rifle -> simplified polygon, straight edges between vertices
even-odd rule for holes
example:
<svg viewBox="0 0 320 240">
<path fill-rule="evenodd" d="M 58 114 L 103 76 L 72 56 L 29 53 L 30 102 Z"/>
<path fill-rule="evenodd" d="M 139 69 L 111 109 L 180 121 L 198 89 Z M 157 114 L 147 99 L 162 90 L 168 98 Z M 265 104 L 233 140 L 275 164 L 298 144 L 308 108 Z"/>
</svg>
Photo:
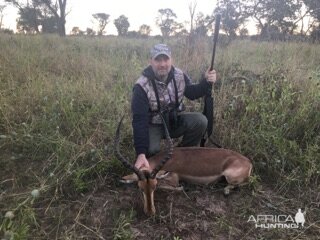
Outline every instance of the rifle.
<svg viewBox="0 0 320 240">
<path fill-rule="evenodd" d="M 214 100 L 212 94 L 212 85 L 211 83 L 208 89 L 204 99 L 204 108 L 203 113 L 206 117 L 208 121 L 206 132 L 202 138 L 200 145 L 203 148 L 206 141 L 208 137 L 209 140 L 211 135 L 213 130 L 213 117 L 214 111 L 213 107 L 214 105 Z M 222 15 L 218 14 L 216 16 L 213 43 L 213 48 L 211 62 L 210 71 L 213 70 L 214 62 L 215 59 L 216 45 L 218 39 L 220 24 L 221 16 Z M 213 142 L 213 144 L 220 148 L 221 148 L 221 146 Z"/>
</svg>

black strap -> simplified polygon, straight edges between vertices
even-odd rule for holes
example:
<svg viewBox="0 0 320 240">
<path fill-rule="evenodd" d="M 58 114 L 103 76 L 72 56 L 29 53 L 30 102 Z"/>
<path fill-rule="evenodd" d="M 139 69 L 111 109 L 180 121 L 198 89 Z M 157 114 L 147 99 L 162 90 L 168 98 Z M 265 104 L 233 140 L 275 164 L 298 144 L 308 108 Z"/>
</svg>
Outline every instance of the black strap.
<svg viewBox="0 0 320 240">
<path fill-rule="evenodd" d="M 158 108 L 158 112 L 161 113 L 161 107 L 159 97 L 159 95 L 155 81 L 155 79 L 153 78 L 148 79 L 151 81 L 156 98 Z M 179 104 L 178 95 L 178 91 L 175 78 L 173 74 L 173 79 L 172 79 L 174 84 L 175 92 L 175 98 L 176 102 L 175 106 L 178 110 Z M 170 92 L 169 95 L 170 97 Z"/>
<path fill-rule="evenodd" d="M 179 107 L 179 102 L 178 95 L 178 91 L 175 78 L 174 73 L 173 75 L 173 81 L 175 90 L 175 94 L 176 106 L 177 110 Z"/>
</svg>

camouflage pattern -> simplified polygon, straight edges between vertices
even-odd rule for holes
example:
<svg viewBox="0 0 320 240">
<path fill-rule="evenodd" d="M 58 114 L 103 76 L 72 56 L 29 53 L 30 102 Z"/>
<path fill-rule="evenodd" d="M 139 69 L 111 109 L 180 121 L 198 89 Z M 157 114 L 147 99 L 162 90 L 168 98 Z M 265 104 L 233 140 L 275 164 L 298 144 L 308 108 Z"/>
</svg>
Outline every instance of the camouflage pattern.
<svg viewBox="0 0 320 240">
<path fill-rule="evenodd" d="M 168 85 L 162 82 L 155 80 L 158 92 L 161 107 L 160 105 L 161 110 L 169 109 L 175 107 L 176 105 L 175 89 L 173 79 L 170 79 Z M 149 106 L 151 110 L 151 117 L 150 122 L 154 124 L 161 124 L 162 122 L 160 117 L 157 112 L 158 108 L 156 96 L 151 82 L 148 78 L 142 75 L 135 83 L 140 85 L 146 93 L 149 101 Z M 174 75 L 177 87 L 179 107 L 178 106 L 178 111 L 183 111 L 183 106 L 182 101 L 186 85 L 183 72 L 179 69 L 175 67 Z"/>
</svg>

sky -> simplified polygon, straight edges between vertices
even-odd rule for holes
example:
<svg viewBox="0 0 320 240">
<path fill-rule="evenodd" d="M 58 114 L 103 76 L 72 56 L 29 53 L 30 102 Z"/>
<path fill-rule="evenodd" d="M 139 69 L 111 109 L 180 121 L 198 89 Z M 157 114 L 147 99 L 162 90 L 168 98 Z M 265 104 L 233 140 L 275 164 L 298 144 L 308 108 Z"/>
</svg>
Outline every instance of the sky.
<svg viewBox="0 0 320 240">
<path fill-rule="evenodd" d="M 95 23 L 94 25 L 92 14 L 97 13 L 106 13 L 110 15 L 110 21 L 106 28 L 106 34 L 117 34 L 113 21 L 121 15 L 125 15 L 128 19 L 130 24 L 129 31 L 138 31 L 140 26 L 144 24 L 150 25 L 152 30 L 151 35 L 155 35 L 160 34 L 160 30 L 155 26 L 155 20 L 158 15 L 158 10 L 164 8 L 171 8 L 177 16 L 176 22 L 186 23 L 186 21 L 190 22 L 190 16 L 188 7 L 190 3 L 197 2 L 196 12 L 201 12 L 207 15 L 211 15 L 216 5 L 216 0 L 160 0 L 156 1 L 148 0 L 93 0 L 87 1 L 71 0 L 67 0 L 67 10 L 68 14 L 66 18 L 66 25 L 67 35 L 73 27 L 78 27 L 82 30 L 86 30 L 87 27 L 94 29 Z M 3 24 L 5 28 L 16 29 L 16 24 L 17 12 L 15 8 L 11 7 L 7 7 L 4 11 Z M 0 0 L 0 5 L 4 5 L 4 0 Z"/>
</svg>

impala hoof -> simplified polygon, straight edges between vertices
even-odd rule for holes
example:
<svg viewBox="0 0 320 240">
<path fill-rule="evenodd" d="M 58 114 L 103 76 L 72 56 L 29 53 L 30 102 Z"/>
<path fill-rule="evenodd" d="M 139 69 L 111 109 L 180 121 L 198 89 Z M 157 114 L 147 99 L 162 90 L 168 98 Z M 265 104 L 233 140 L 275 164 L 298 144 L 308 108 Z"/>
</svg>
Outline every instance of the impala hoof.
<svg viewBox="0 0 320 240">
<path fill-rule="evenodd" d="M 131 184 L 135 182 L 134 180 L 126 180 L 122 179 L 118 181 L 125 184 Z"/>
<path fill-rule="evenodd" d="M 224 195 L 227 196 L 230 194 L 231 190 L 235 188 L 237 186 L 231 185 L 227 185 L 224 189 Z"/>
<path fill-rule="evenodd" d="M 225 187 L 224 191 L 224 195 L 227 196 L 230 194 L 230 189 L 228 188 L 227 190 Z"/>
</svg>

